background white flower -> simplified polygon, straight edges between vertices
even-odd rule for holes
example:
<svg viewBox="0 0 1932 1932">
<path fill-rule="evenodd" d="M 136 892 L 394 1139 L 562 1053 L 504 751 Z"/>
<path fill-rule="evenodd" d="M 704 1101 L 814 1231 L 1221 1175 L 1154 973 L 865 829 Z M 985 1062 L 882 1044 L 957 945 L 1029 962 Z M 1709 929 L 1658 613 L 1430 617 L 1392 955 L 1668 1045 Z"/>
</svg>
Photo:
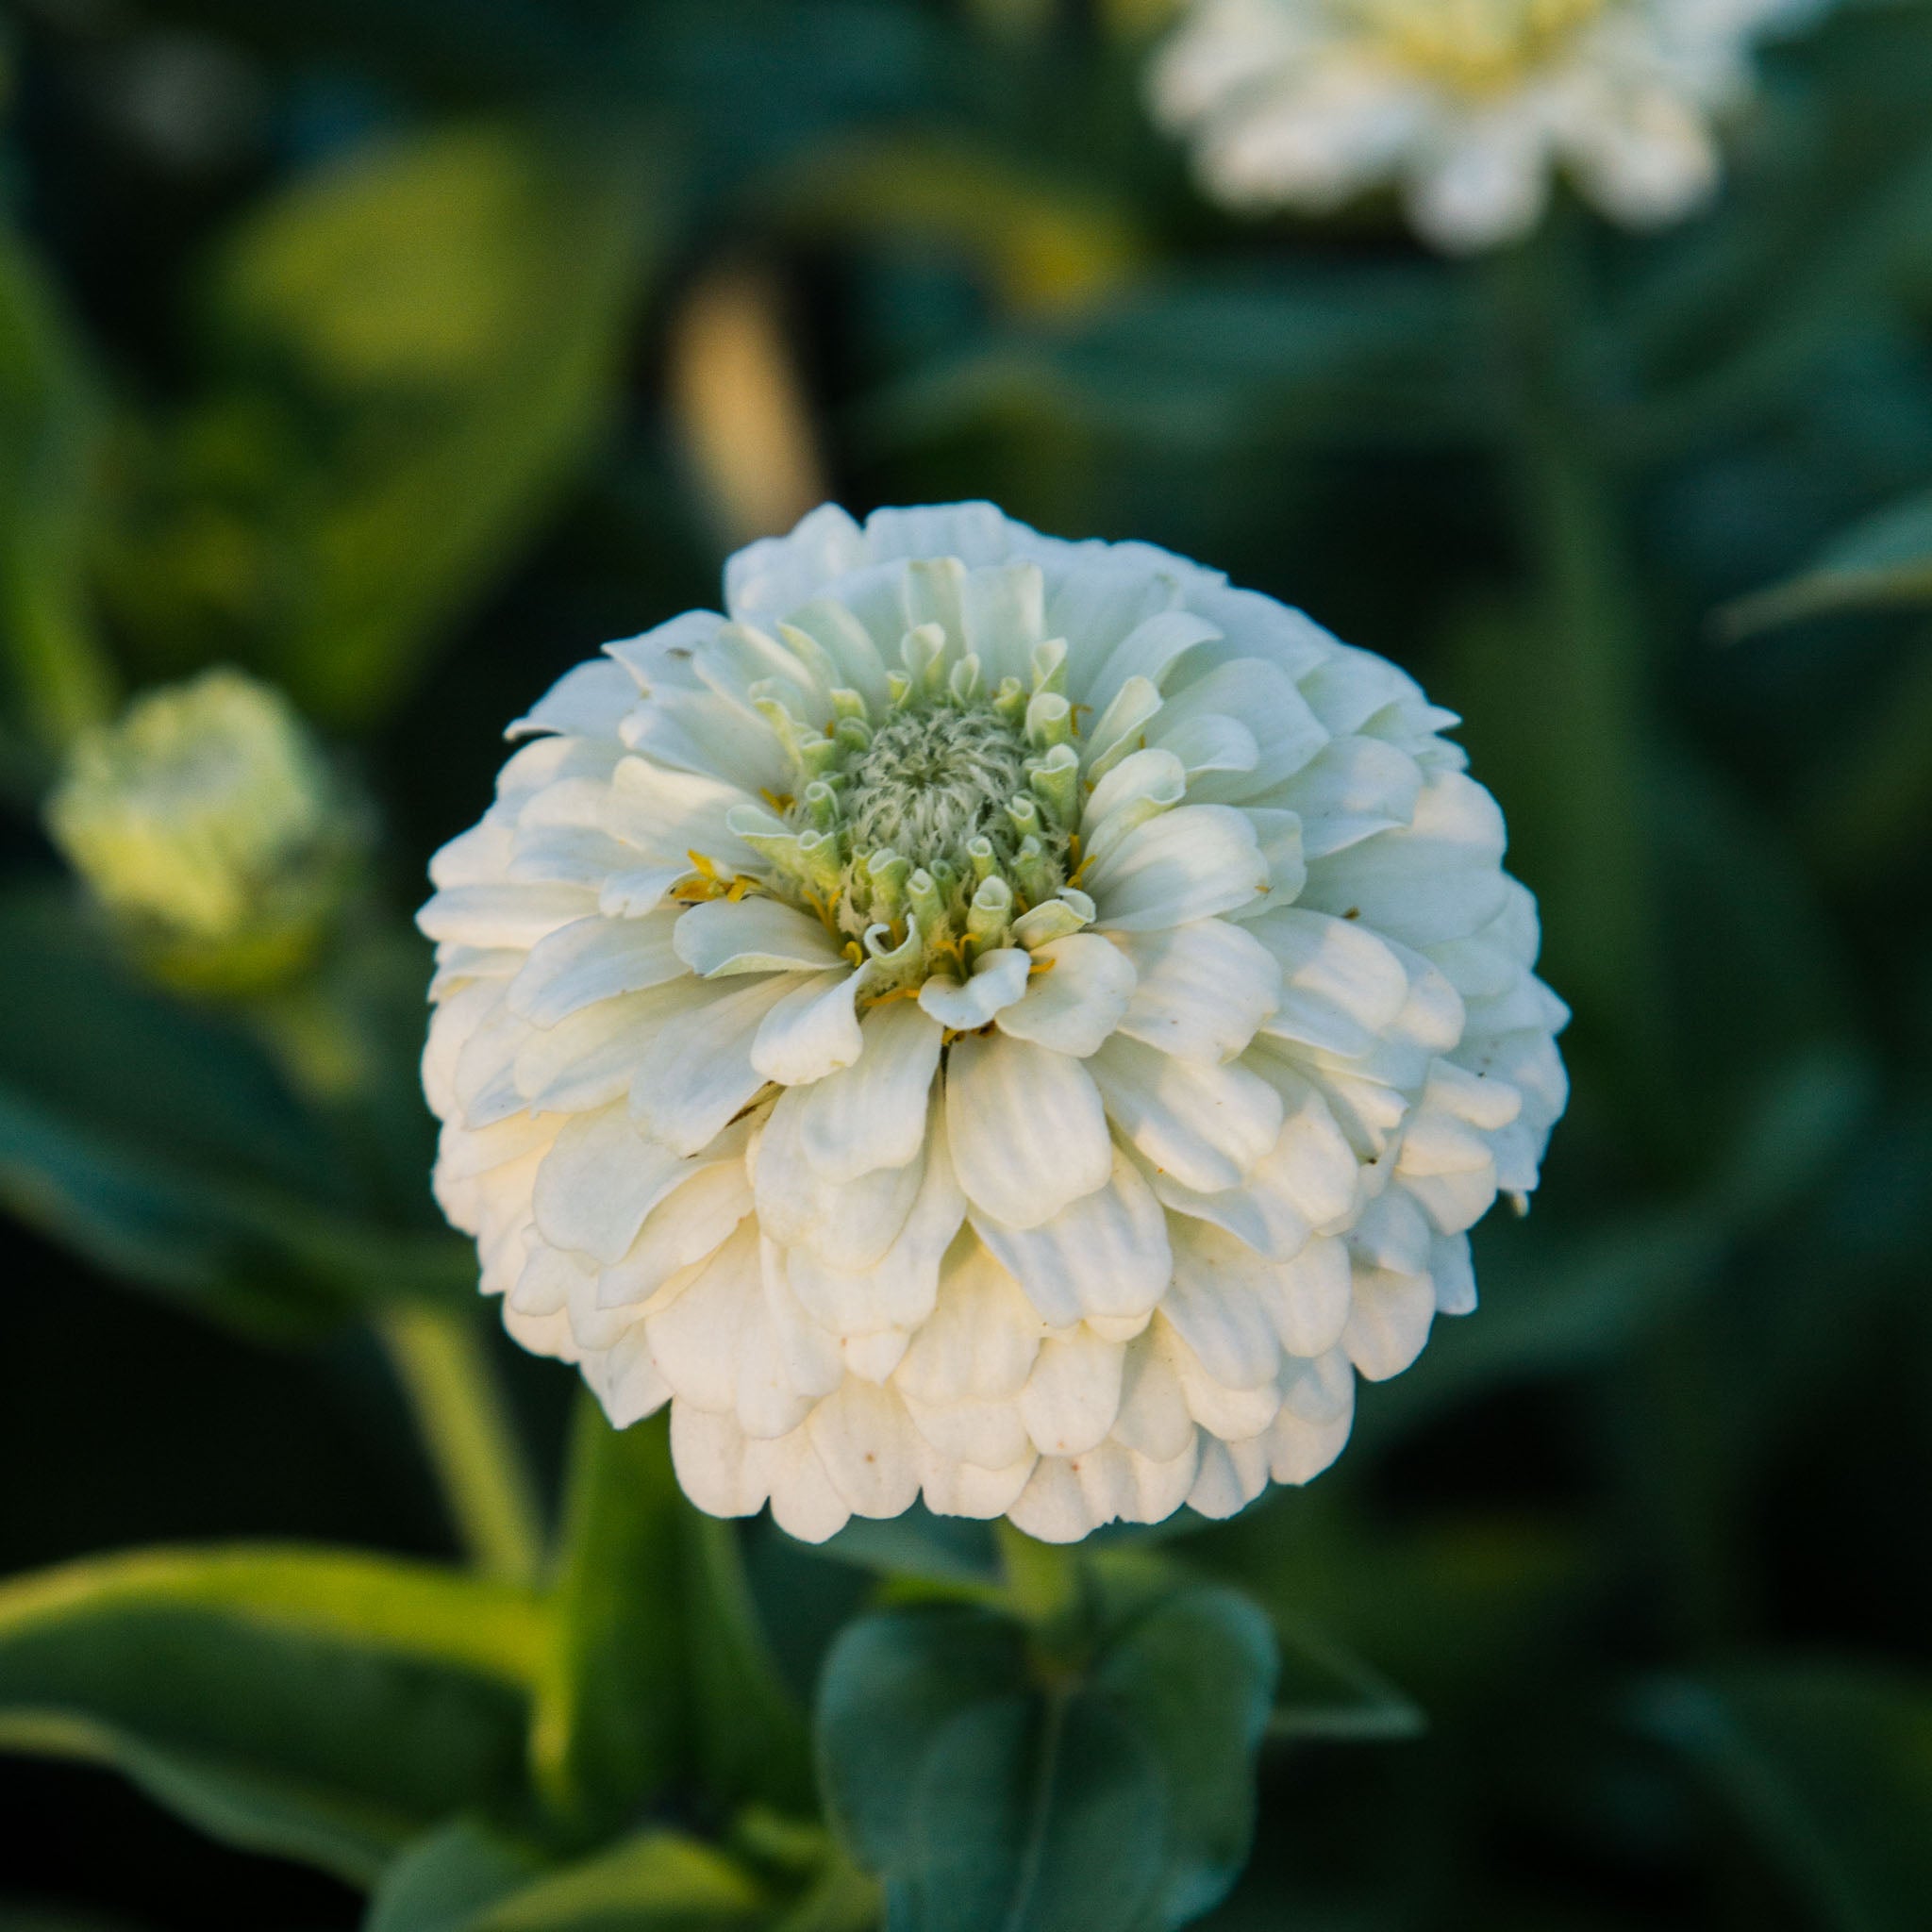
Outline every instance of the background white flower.
<svg viewBox="0 0 1932 1932">
<path fill-rule="evenodd" d="M 1212 197 L 1235 208 L 1293 208 L 1322 213 L 1379 184 L 1397 183 L 1419 232 L 1446 250 L 1483 249 L 1526 233 L 1541 216 L 1558 166 L 1602 211 L 1633 227 L 1658 225 L 1687 215 L 1713 193 L 1722 167 L 1712 122 L 1749 94 L 1754 39 L 1819 10 L 1819 0 L 1200 0 L 1155 60 L 1151 87 L 1158 119 L 1194 142 L 1200 176 Z"/>
<path fill-rule="evenodd" d="M 1150 547 L 1051 541 L 983 506 L 878 512 L 862 526 L 830 507 L 731 560 L 724 615 L 691 612 L 569 674 L 521 724 L 491 812 L 438 856 L 422 927 L 440 944 L 425 1085 L 443 1126 L 435 1185 L 525 1345 L 577 1363 L 620 1426 L 673 1401 L 673 1450 L 692 1500 L 720 1515 L 761 1507 L 804 1539 L 908 1507 L 1013 1521 L 1051 1541 L 1191 1506 L 1215 1517 L 1327 1466 L 1349 1433 L 1356 1376 L 1390 1377 L 1417 1357 L 1436 1315 L 1475 1305 L 1466 1232 L 1502 1191 L 1526 1194 L 1567 1090 L 1553 1038 L 1566 1011 L 1532 974 L 1539 935 L 1531 895 L 1503 873 L 1503 821 L 1441 730 L 1455 722 L 1394 667 L 1199 566 Z"/>
</svg>

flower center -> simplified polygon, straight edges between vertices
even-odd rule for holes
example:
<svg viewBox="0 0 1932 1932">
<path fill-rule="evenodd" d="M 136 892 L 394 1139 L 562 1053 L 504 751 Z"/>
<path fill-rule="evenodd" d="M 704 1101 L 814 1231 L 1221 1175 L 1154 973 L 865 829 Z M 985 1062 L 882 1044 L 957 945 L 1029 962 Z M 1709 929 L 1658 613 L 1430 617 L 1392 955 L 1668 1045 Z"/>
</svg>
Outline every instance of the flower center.
<svg viewBox="0 0 1932 1932">
<path fill-rule="evenodd" d="M 822 722 L 799 717 L 797 696 L 774 681 L 754 688 L 753 700 L 786 747 L 794 774 L 790 794 L 769 798 L 775 814 L 741 834 L 771 865 L 765 887 L 814 910 L 869 970 L 869 995 L 878 998 L 941 973 L 965 978 L 981 954 L 1023 942 L 1036 944 L 1088 924 L 1093 908 L 1076 889 L 1081 767 L 1074 708 L 1064 694 L 1064 642 L 1043 643 L 1033 653 L 1031 688 L 1013 675 L 988 691 L 977 657 L 958 652 L 938 626 L 924 625 L 907 634 L 883 708 L 852 690 L 832 690 L 833 718 Z"/>
<path fill-rule="evenodd" d="M 879 729 L 867 749 L 847 765 L 845 808 L 856 856 L 890 846 L 922 869 L 947 862 L 961 872 L 971 869 L 970 842 L 989 837 L 997 851 L 1013 846 L 1012 828 L 1004 808 L 1025 784 L 1024 741 L 989 708 L 895 716 Z"/>
<path fill-rule="evenodd" d="M 1561 53 L 1614 0 L 1332 0 L 1343 19 L 1360 28 L 1392 61 L 1412 73 L 1467 95 L 1482 96 L 1507 92 Z"/>
</svg>

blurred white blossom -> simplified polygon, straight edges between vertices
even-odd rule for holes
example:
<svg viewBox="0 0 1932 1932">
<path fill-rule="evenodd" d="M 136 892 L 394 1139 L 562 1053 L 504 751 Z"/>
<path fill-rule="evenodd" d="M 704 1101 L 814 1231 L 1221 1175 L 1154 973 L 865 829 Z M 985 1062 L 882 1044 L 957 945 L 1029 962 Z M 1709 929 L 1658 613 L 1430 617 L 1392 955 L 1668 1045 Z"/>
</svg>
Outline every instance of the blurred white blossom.
<svg viewBox="0 0 1932 1932">
<path fill-rule="evenodd" d="M 151 965 L 171 980 L 208 990 L 238 991 L 274 984 L 305 963 L 339 908 L 364 830 L 363 815 L 283 694 L 238 671 L 216 668 L 186 683 L 143 693 L 116 722 L 85 732 L 73 746 L 45 816 L 57 845 Z"/>
<path fill-rule="evenodd" d="M 1110 1520 L 1235 1512 L 1272 1479 L 1299 1484 L 1330 1463 L 1350 1431 L 1356 1376 L 1390 1377 L 1417 1357 L 1436 1316 L 1474 1307 L 1467 1231 L 1502 1191 L 1526 1194 L 1567 1090 L 1554 1038 L 1566 1011 L 1537 978 L 1534 902 L 1503 870 L 1503 820 L 1441 731 L 1455 722 L 1391 663 L 1339 642 L 1304 616 L 1157 548 L 1049 540 L 983 506 L 877 512 L 862 527 L 832 508 L 731 560 L 724 614 L 691 612 L 570 673 L 521 724 L 491 811 L 438 856 L 422 927 L 440 946 L 425 1085 L 443 1125 L 435 1184 L 519 1341 L 579 1364 L 619 1426 L 670 1402 L 678 1475 L 700 1507 L 728 1516 L 760 1508 L 808 1540 L 914 1502 L 1070 1541 Z"/>
<path fill-rule="evenodd" d="M 1417 230 L 1438 246 L 1457 252 L 1492 246 L 1528 232 L 1542 215 L 1558 167 L 1604 212 L 1633 228 L 1661 225 L 1689 214 L 1712 195 L 1722 172 L 1715 122 L 1747 98 L 1753 84 L 1752 46 L 1760 34 L 1819 11 L 1818 0 L 1197 0 L 1154 62 L 1151 92 L 1158 120 L 1193 142 L 1199 174 L 1209 195 L 1233 208 L 1329 211 L 1374 186 L 1396 184 Z"/>
</svg>

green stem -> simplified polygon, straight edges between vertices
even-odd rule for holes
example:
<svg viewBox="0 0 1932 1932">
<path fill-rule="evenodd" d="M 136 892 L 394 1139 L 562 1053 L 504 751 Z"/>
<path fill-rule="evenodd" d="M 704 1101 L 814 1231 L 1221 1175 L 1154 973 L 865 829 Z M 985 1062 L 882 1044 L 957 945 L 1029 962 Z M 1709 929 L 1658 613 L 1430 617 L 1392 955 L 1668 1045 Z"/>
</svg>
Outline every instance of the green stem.
<svg viewBox="0 0 1932 1932">
<path fill-rule="evenodd" d="M 535 1491 L 479 1326 L 472 1316 L 419 1306 L 396 1307 L 379 1319 L 378 1330 L 417 1423 L 455 1526 L 478 1569 L 519 1584 L 538 1581 L 544 1544 Z"/>
<path fill-rule="evenodd" d="M 1551 233 L 1497 263 L 1491 312 L 1511 391 L 1510 479 L 1541 617 L 1542 636 L 1517 666 L 1522 751 L 1538 768 L 1547 822 L 1525 827 L 1524 849 L 1535 853 L 1545 904 L 1551 977 L 1617 1046 L 1616 1061 L 1634 1084 L 1659 1062 L 1657 974 L 1644 774 L 1647 764 L 1643 623 L 1606 424 L 1590 364 L 1590 304 L 1581 263 L 1558 222 Z"/>
</svg>

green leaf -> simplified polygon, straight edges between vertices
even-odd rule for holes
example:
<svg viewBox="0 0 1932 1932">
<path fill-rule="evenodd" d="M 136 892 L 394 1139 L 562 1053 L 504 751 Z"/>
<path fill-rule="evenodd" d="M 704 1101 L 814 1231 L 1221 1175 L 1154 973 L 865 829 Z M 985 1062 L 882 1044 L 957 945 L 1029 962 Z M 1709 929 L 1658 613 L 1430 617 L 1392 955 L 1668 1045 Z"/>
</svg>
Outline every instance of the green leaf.
<svg viewBox="0 0 1932 1932">
<path fill-rule="evenodd" d="M 203 310 L 217 380 L 205 398 L 135 466 L 146 481 L 125 518 L 111 580 L 121 620 L 161 657 L 250 654 L 315 716 L 349 725 L 375 721 L 406 694 L 437 646 L 531 541 L 591 452 L 610 415 L 621 349 L 667 197 L 648 143 L 632 135 L 616 152 L 583 152 L 508 124 L 454 127 L 367 148 L 258 205 L 220 251 Z"/>
<path fill-rule="evenodd" d="M 1269 1736 L 1278 1740 L 1371 1742 L 1409 1740 L 1426 1734 L 1429 1722 L 1419 1705 L 1380 1672 L 1307 1620 L 1275 1610 L 1273 1624 L 1281 1642 L 1281 1680 L 1268 1725 Z"/>
<path fill-rule="evenodd" d="M 1784 583 L 1733 603 L 1722 614 L 1723 628 L 1734 639 L 1808 618 L 1843 613 L 1932 605 L 1932 491 L 1911 497 L 1868 518 L 1839 538 L 1803 572 Z"/>
<path fill-rule="evenodd" d="M 111 711 L 115 678 L 95 628 L 87 584 L 85 546 L 99 425 L 97 402 L 74 331 L 42 272 L 11 229 L 0 224 L 0 644 L 16 702 L 33 734 L 51 747 Z"/>
<path fill-rule="evenodd" d="M 727 1858 L 694 1840 L 669 1832 L 654 1831 L 626 1840 L 593 1858 L 547 1874 L 496 1903 L 470 1922 L 464 1932 L 711 1932 L 756 1925 L 763 1920 L 769 1903 L 761 1888 Z"/>
<path fill-rule="evenodd" d="M 532 1740 L 538 1786 L 565 1819 L 589 1835 L 608 1831 L 680 1780 L 693 1780 L 720 1805 L 759 1801 L 804 1813 L 813 1807 L 806 1719 L 778 1674 L 742 1570 L 737 1525 L 701 1515 L 683 1499 L 672 1468 L 664 1414 L 616 1432 L 588 1395 L 578 1409 L 553 1652 L 547 1661 Z"/>
<path fill-rule="evenodd" d="M 198 1309 L 278 1340 L 318 1335 L 357 1310 L 396 1296 L 467 1302 L 475 1287 L 474 1256 L 458 1237 L 384 1224 L 340 1145 L 296 1101 L 258 1042 L 225 1017 L 135 982 L 65 893 L 29 891 L 0 895 L 0 1198 L 17 1214 L 118 1274 L 186 1300 Z"/>
<path fill-rule="evenodd" d="M 375 1889 L 363 1925 L 363 1932 L 459 1932 L 481 1913 L 528 1882 L 541 1867 L 537 1856 L 473 1818 L 461 1818 L 412 1844 L 388 1866 Z"/>
<path fill-rule="evenodd" d="M 1460 289 L 1441 275 L 1399 270 L 1324 271 L 1302 267 L 1279 274 L 1227 273 L 1171 275 L 1058 324 L 1006 331 L 952 361 L 924 370 L 874 405 L 876 427 L 890 439 L 925 440 L 986 421 L 1035 416 L 1158 445 L 1226 453 L 1273 439 L 1398 439 L 1406 442 L 1485 436 L 1493 411 Z"/>
<path fill-rule="evenodd" d="M 531 1739 L 538 1785 L 556 1807 L 595 1833 L 640 1810 L 680 1774 L 691 1754 L 692 1711 L 680 1582 L 680 1520 L 687 1508 L 673 1474 L 663 1416 L 619 1432 L 611 1427 L 595 1400 L 587 1394 L 578 1401 L 552 1651 L 547 1662 Z"/>
<path fill-rule="evenodd" d="M 682 1505 L 683 1588 L 696 1721 L 698 1772 L 708 1790 L 724 1800 L 766 1802 L 781 1809 L 808 1812 L 814 1806 L 810 1740 L 806 1715 L 784 1683 L 746 1576 L 740 1526 Z"/>
<path fill-rule="evenodd" d="M 1730 1669 L 1700 1680 L 1674 1679 L 1649 1685 L 1637 1698 L 1633 1711 L 1640 1726 L 1694 1764 L 1825 1925 L 1837 1932 L 1911 1932 L 1924 1925 L 1932 1877 L 1932 1681 L 1850 1663 L 1782 1661 Z"/>
<path fill-rule="evenodd" d="M 537 1857 L 474 1821 L 458 1821 L 412 1848 L 389 1870 L 372 1901 L 363 1932 L 727 1932 L 768 1924 L 769 1899 L 759 1884 L 724 1855 L 676 1833 L 656 1829 L 629 1838 L 585 1860 L 541 1870 Z"/>
<path fill-rule="evenodd" d="M 515 1790 L 520 1774 L 527 1701 L 544 1641 L 542 1611 L 526 1593 L 426 1566 L 291 1546 L 146 1552 L 81 1563 L 0 1586 L 0 1740 L 7 1747 L 109 1764 L 204 1830 L 243 1847 L 308 1860 L 355 1882 L 368 1882 L 397 1849 L 439 1818 Z"/>
<path fill-rule="evenodd" d="M 1254 1764 L 1269 1717 L 1279 1666 L 1274 1637 L 1265 1615 L 1249 1599 L 1230 1591 L 1200 1589 L 1182 1594 L 1141 1617 L 1104 1657 L 1093 1674 L 1094 1689 L 1115 1700 L 1148 1744 L 1164 1778 L 1167 1804 L 1164 1880 L 1148 1924 L 1183 1924 L 1211 1907 L 1230 1888 L 1245 1861 L 1255 1824 Z"/>
<path fill-rule="evenodd" d="M 1276 1663 L 1267 1621 L 1240 1597 L 1202 1588 L 1165 1596 L 1112 1636 L 1084 1674 L 1033 1657 L 1024 1626 L 986 1609 L 950 1605 L 891 1611 L 858 1622 L 836 1645 L 822 1681 L 819 1719 L 820 1778 L 829 1810 L 861 1861 L 885 1877 L 894 1925 L 911 1932 L 957 1932 L 991 1925 L 1061 1932 L 1165 1932 L 1212 1907 L 1239 1874 L 1253 1828 L 1253 1770 L 1271 1704 Z"/>
</svg>

